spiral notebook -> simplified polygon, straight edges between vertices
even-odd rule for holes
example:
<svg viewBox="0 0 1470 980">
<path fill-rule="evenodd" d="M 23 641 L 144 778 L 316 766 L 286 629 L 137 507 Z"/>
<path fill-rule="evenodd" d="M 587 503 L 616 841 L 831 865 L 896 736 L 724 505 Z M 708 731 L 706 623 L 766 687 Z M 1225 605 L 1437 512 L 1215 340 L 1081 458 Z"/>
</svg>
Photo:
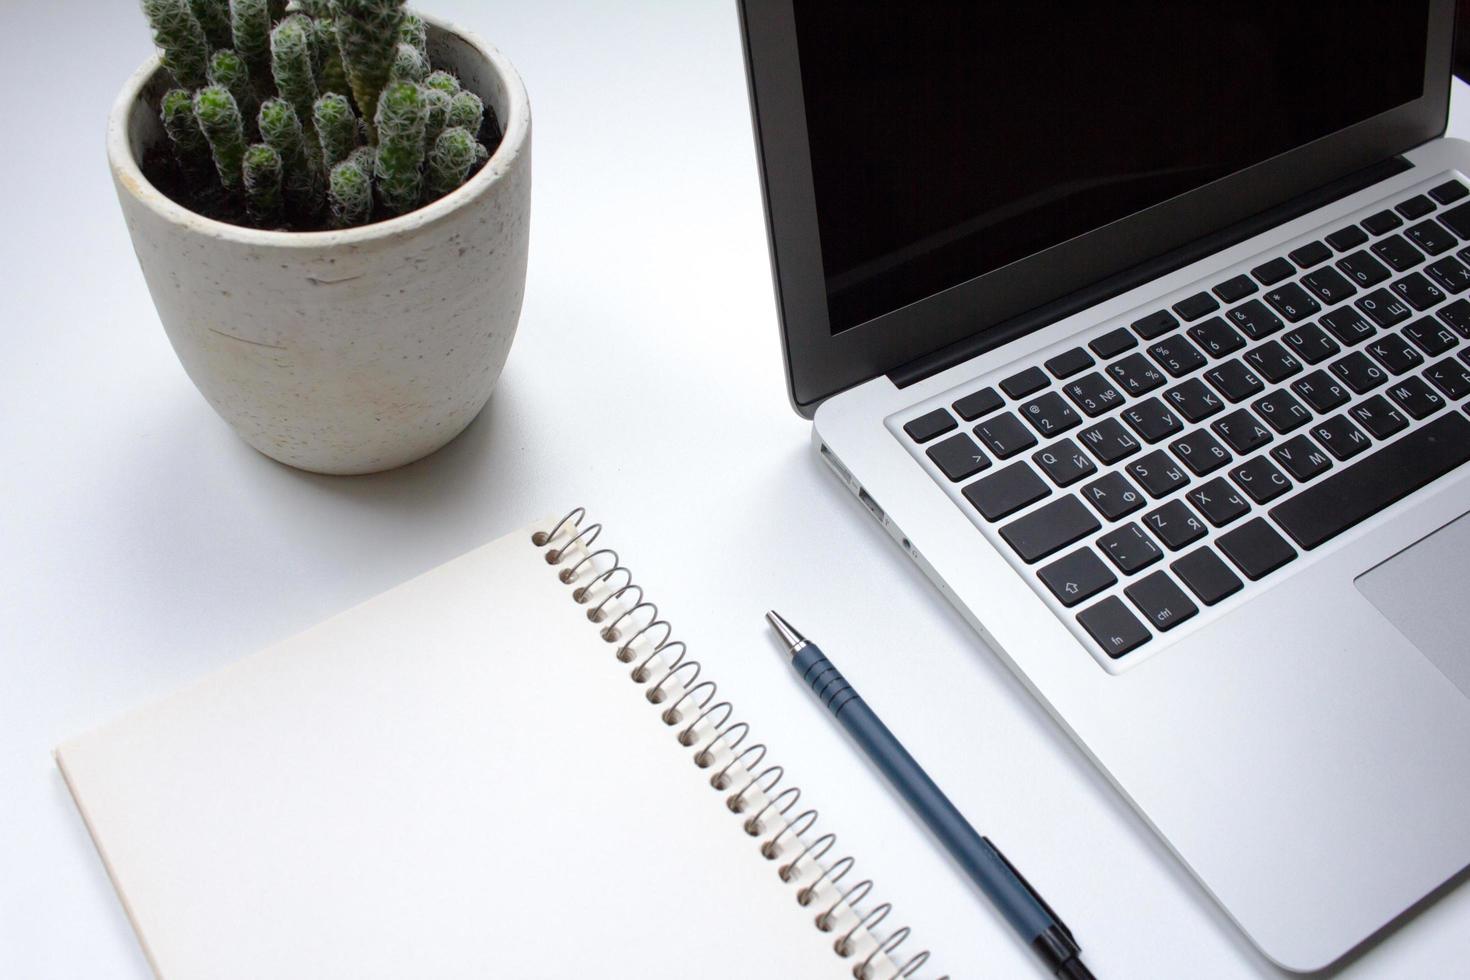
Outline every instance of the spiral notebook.
<svg viewBox="0 0 1470 980">
<path fill-rule="evenodd" d="M 763 745 L 699 663 L 580 509 L 497 540 L 58 749 L 56 758 L 154 970 L 164 980 L 273 977 L 764 978 L 930 978 L 929 959 L 852 859 L 780 765 L 778 748 Z"/>
</svg>

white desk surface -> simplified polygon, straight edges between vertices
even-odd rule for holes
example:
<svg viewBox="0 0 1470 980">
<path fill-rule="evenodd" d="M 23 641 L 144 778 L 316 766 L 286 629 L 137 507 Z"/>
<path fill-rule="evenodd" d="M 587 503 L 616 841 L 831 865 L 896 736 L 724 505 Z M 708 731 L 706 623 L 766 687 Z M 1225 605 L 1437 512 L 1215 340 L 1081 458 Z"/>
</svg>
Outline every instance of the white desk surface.
<svg viewBox="0 0 1470 980">
<path fill-rule="evenodd" d="M 899 855 L 929 845 L 919 837 L 891 847 L 883 835 L 909 832 L 887 791 L 857 769 L 798 686 L 776 670 L 761 614 L 772 604 L 838 654 L 858 687 L 881 696 L 921 758 L 963 756 L 970 786 L 997 787 L 978 823 L 1012 852 L 1074 926 L 1099 977 L 1277 976 L 860 508 L 810 456 L 807 424 L 789 409 L 784 384 L 735 7 L 731 0 L 625 3 L 434 0 L 431 7 L 485 34 L 521 68 L 535 114 L 533 236 L 524 314 L 507 369 L 488 409 L 456 442 L 427 461 L 381 476 L 340 479 L 304 475 L 266 460 L 237 440 L 187 381 L 157 321 L 112 193 L 102 146 L 106 113 L 121 82 L 150 49 L 136 3 L 11 0 L 0 50 L 6 142 L 0 165 L 6 228 L 0 239 L 0 414 L 6 457 L 0 468 L 0 976 L 145 978 L 149 970 L 49 753 L 58 742 L 545 513 L 585 503 L 676 619 L 681 637 L 719 657 L 722 686 L 774 745 L 831 738 L 833 770 L 801 774 L 872 876 L 912 891 Z M 1423 977 L 1470 960 L 1470 886 L 1461 884 L 1348 965 L 1342 976 Z M 946 910 L 994 958 L 993 976 L 1041 977 L 988 910 Z M 964 676 L 932 677 L 908 650 L 921 643 Z M 1451 132 L 1470 135 L 1470 91 L 1457 82 Z"/>
</svg>

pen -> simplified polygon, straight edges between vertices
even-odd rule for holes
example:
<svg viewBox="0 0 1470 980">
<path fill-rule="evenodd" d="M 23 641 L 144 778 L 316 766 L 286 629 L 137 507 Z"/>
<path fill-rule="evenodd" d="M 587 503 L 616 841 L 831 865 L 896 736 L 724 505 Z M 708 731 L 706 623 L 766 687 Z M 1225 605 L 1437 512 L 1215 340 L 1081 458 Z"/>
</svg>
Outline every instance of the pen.
<svg viewBox="0 0 1470 980">
<path fill-rule="evenodd" d="M 813 642 L 809 642 L 773 610 L 766 617 L 789 649 L 794 669 L 848 732 L 1017 933 L 1039 956 L 1049 971 L 1064 980 L 1093 980 L 1093 975 L 1080 960 L 1081 951 L 1070 930 L 994 844 L 977 832 Z"/>
</svg>

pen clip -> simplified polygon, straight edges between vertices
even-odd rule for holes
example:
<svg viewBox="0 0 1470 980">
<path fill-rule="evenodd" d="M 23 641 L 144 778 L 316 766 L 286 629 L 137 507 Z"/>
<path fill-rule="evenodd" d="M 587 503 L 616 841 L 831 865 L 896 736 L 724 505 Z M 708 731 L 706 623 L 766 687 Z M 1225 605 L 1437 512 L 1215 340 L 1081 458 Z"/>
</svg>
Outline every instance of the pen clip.
<svg viewBox="0 0 1470 980">
<path fill-rule="evenodd" d="M 1070 929 L 1061 918 L 1057 915 L 1044 898 L 1020 871 L 994 843 L 990 838 L 982 836 L 982 839 L 1000 859 L 1014 876 L 1026 889 L 1033 898 L 1044 910 L 1067 937 L 1075 944 L 1076 940 Z"/>
</svg>

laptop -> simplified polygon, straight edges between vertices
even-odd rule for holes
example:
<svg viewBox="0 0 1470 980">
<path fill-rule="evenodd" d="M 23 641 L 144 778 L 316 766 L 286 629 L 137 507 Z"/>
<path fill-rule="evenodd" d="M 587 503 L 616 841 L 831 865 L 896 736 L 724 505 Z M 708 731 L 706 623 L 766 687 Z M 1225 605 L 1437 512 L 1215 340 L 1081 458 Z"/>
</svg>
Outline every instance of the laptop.
<svg viewBox="0 0 1470 980">
<path fill-rule="evenodd" d="M 814 422 L 814 447 L 824 462 L 1078 743 L 1259 949 L 1279 966 L 1301 972 L 1329 966 L 1470 865 L 1470 250 L 1470 144 L 1445 138 L 1454 20 L 1453 0 L 1332 5 L 1278 3 L 1053 5 L 742 0 L 741 18 L 791 402 Z"/>
</svg>

